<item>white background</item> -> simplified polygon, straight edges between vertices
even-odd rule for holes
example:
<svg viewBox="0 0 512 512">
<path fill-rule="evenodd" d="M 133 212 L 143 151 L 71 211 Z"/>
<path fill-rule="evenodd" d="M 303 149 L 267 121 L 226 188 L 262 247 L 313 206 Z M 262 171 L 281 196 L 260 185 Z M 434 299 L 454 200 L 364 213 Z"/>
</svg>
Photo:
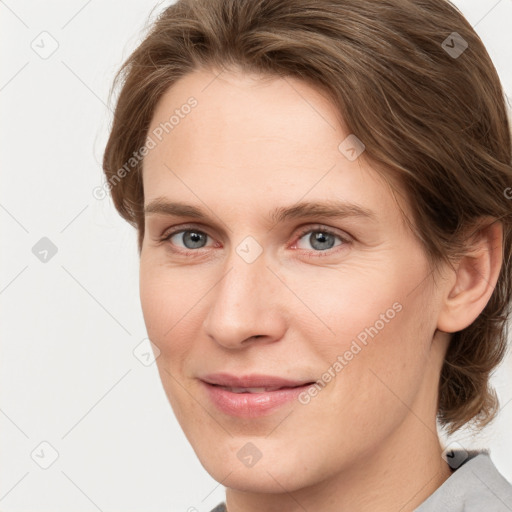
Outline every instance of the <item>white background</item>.
<svg viewBox="0 0 512 512">
<path fill-rule="evenodd" d="M 110 198 L 95 200 L 91 190 L 104 182 L 100 164 L 111 118 L 106 102 L 112 78 L 122 62 L 140 42 L 146 22 L 168 5 L 147 0 L 132 2 L 87 0 L 32 2 L 0 0 L 0 84 L 2 157 L 0 199 L 0 220 L 2 228 L 0 299 L 2 346 L 0 361 L 0 510 L 4 512 L 33 511 L 192 511 L 208 511 L 224 498 L 224 489 L 204 471 L 175 419 L 162 389 L 155 365 L 143 366 L 132 352 L 146 336 L 138 294 L 138 260 L 135 231 L 117 215 Z M 455 1 L 482 38 L 498 70 L 507 94 L 512 97 L 512 0 Z M 464 431 L 453 436 L 466 448 L 489 447 L 497 468 L 512 482 L 512 361 L 510 356 L 493 378 L 503 406 L 497 421 L 474 440 Z M 57 51 L 44 60 L 30 46 L 44 30 L 58 43 Z M 42 237 L 48 237 L 59 251 L 45 264 L 31 250 Z M 52 449 L 42 443 L 46 441 L 59 453 L 56 461 L 46 470 L 37 465 L 50 461 Z"/>
</svg>

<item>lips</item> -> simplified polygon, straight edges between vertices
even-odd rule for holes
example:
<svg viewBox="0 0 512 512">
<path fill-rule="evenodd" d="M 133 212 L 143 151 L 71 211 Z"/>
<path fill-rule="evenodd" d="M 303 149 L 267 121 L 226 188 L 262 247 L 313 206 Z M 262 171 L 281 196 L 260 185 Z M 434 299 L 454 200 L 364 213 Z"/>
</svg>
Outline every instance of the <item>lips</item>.
<svg viewBox="0 0 512 512">
<path fill-rule="evenodd" d="M 215 407 L 226 415 L 243 418 L 256 418 L 270 415 L 286 405 L 292 403 L 311 385 L 316 382 L 311 379 L 290 380 L 276 376 L 257 374 L 238 376 L 226 373 L 217 373 L 202 376 L 200 380 L 206 396 Z"/>
<path fill-rule="evenodd" d="M 275 391 L 284 388 L 293 388 L 314 383 L 315 379 L 290 380 L 275 376 L 259 374 L 253 374 L 242 376 L 238 376 L 226 373 L 215 373 L 201 377 L 201 380 L 209 384 L 222 387 L 236 393 L 246 392 L 250 392 L 254 393 L 268 391 Z"/>
</svg>

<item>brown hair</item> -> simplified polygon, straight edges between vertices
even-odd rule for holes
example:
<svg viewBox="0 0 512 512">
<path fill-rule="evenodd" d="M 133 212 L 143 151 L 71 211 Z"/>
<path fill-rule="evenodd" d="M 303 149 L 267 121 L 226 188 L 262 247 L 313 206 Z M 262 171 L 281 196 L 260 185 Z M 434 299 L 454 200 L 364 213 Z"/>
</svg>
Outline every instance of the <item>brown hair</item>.
<svg viewBox="0 0 512 512">
<path fill-rule="evenodd" d="M 423 243 L 429 261 L 449 261 L 464 250 L 467 231 L 483 215 L 503 222 L 503 263 L 495 290 L 483 311 L 470 326 L 452 335 L 440 377 L 438 421 L 451 434 L 470 421 L 481 428 L 495 418 L 499 399 L 489 383 L 490 374 L 505 356 L 512 281 L 511 252 L 512 248 L 511 201 L 506 192 L 512 184 L 511 136 L 505 97 L 500 80 L 483 43 L 462 14 L 447 0 L 180 0 L 160 13 L 141 43 L 118 71 L 110 93 L 122 81 L 103 163 L 113 202 L 120 215 L 137 229 L 139 255 L 144 237 L 142 158 L 131 159 L 144 146 L 156 104 L 169 87 L 186 74 L 200 68 L 222 69 L 228 67 L 269 76 L 300 78 L 327 92 L 340 115 L 340 122 L 366 145 L 364 155 L 396 178 L 409 201 L 414 218 L 411 227 Z M 133 171 L 125 167 L 130 159 Z"/>
</svg>

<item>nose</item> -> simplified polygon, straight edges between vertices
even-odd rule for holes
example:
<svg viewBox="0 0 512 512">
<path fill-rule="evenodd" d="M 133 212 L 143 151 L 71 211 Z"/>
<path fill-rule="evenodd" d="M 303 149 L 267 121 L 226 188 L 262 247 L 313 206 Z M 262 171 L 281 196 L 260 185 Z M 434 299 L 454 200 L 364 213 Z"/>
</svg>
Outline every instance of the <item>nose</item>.
<svg viewBox="0 0 512 512">
<path fill-rule="evenodd" d="M 240 349 L 254 343 L 273 342 L 283 338 L 287 324 L 285 288 L 273 272 L 268 268 L 264 252 L 254 261 L 249 263 L 242 258 L 233 247 L 233 251 L 226 263 L 224 277 L 217 282 L 210 295 L 211 305 L 203 323 L 204 332 L 218 344 L 229 349 Z"/>
</svg>

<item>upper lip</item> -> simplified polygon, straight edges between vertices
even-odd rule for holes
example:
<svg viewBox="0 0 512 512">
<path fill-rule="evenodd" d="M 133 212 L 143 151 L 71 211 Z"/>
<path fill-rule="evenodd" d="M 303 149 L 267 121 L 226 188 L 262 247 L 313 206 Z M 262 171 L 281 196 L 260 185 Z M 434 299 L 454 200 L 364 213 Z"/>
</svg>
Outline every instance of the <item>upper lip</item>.
<svg viewBox="0 0 512 512">
<path fill-rule="evenodd" d="M 200 377 L 204 382 L 221 386 L 242 388 L 263 387 L 296 387 L 315 382 L 314 379 L 294 380 L 285 379 L 280 377 L 260 374 L 254 374 L 237 376 L 226 373 L 215 373 Z"/>
</svg>

